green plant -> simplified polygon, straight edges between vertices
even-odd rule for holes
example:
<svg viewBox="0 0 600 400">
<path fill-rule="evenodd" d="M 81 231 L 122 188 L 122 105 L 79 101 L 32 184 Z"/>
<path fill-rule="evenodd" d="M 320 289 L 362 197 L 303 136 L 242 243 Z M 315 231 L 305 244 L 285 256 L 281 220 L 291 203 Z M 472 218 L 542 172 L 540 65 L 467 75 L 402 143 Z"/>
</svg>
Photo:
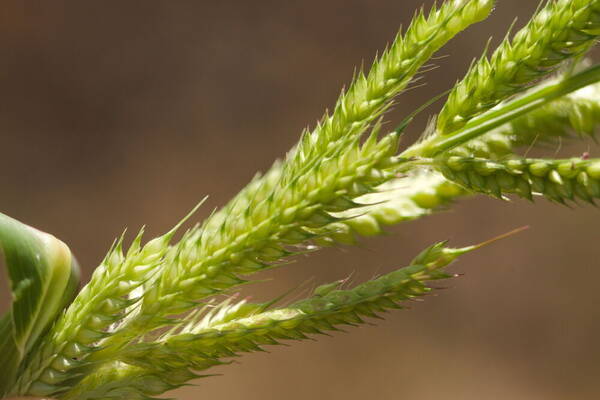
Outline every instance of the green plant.
<svg viewBox="0 0 600 400">
<path fill-rule="evenodd" d="M 37 395 L 69 399 L 148 398 L 195 379 L 196 373 L 227 362 L 231 357 L 288 339 L 298 340 L 347 325 L 353 325 L 432 290 L 427 282 L 451 277 L 444 269 L 459 255 L 477 248 L 451 249 L 441 243 L 429 247 L 406 267 L 348 289 L 340 281 L 318 287 L 309 298 L 284 306 L 236 301 L 232 294 L 251 274 L 281 265 L 286 259 L 322 246 L 355 243 L 357 237 L 381 234 L 384 226 L 427 215 L 458 198 L 476 191 L 498 197 L 513 193 L 531 199 L 538 194 L 558 203 L 579 199 L 591 202 L 600 196 L 600 161 L 591 159 L 547 160 L 518 156 L 519 148 L 537 146 L 572 134 L 591 135 L 600 118 L 600 66 L 584 68 L 582 58 L 600 36 L 600 0 L 550 0 L 519 33 L 505 40 L 491 56 L 481 58 L 452 90 L 438 118 L 418 142 L 398 152 L 400 136 L 415 114 L 410 114 L 395 131 L 383 133 L 382 118 L 434 53 L 459 32 L 488 16 L 494 5 L 492 0 L 451 0 L 430 11 L 417 14 L 409 28 L 377 59 L 367 73 L 359 72 L 330 114 L 326 114 L 313 131 L 306 131 L 288 157 L 257 177 L 228 204 L 174 241 L 179 225 L 166 234 L 143 244 L 141 232 L 125 250 L 123 237 L 116 241 L 88 284 L 74 298 L 77 266 L 67 247 L 56 239 L 0 214 L 0 239 L 7 261 L 14 299 L 12 309 L 0 322 L 2 337 L 0 362 L 10 367 L 0 382 L 1 395 Z"/>
</svg>

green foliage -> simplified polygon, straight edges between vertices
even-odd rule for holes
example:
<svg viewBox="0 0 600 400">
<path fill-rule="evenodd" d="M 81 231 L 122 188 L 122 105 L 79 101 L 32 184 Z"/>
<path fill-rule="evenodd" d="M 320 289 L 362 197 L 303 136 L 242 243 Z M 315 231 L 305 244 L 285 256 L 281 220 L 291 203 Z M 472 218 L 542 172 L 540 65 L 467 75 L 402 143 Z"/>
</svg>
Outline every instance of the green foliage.
<svg viewBox="0 0 600 400">
<path fill-rule="evenodd" d="M 0 362 L 5 370 L 0 376 L 0 395 L 6 394 L 13 384 L 27 354 L 36 349 L 38 340 L 54 321 L 62 310 L 75 296 L 79 282 L 79 268 L 68 247 L 54 236 L 40 231 L 0 213 L 0 245 L 5 257 L 13 298 L 12 307 L 0 321 Z"/>
<path fill-rule="evenodd" d="M 592 136 L 600 120 L 600 66 L 583 69 L 577 64 L 600 33 L 600 0 L 550 0 L 512 40 L 507 38 L 493 54 L 474 63 L 466 77 L 453 88 L 437 120 L 418 142 L 399 152 L 401 132 L 412 120 L 412 113 L 395 132 L 382 132 L 384 115 L 436 51 L 463 29 L 487 17 L 494 5 L 491 0 L 449 0 L 427 13 L 420 11 L 404 34 L 399 34 L 366 73 L 359 72 L 333 108 L 312 131 L 306 130 L 287 157 L 253 180 L 224 207 L 174 241 L 174 236 L 181 223 L 168 233 L 143 244 L 141 232 L 126 250 L 122 238 L 117 240 L 88 283 L 64 311 L 71 298 L 74 264 L 67 248 L 51 236 L 26 228 L 0 214 L 0 241 L 7 257 L 14 299 L 12 311 L 0 320 L 0 356 L 11 372 L 0 378 L 1 394 L 51 396 L 66 399 L 147 399 L 196 379 L 197 372 L 230 362 L 230 358 L 287 340 L 302 340 L 309 335 L 338 330 L 343 325 L 355 325 L 431 290 L 427 282 L 450 277 L 444 268 L 460 254 L 479 248 L 448 249 L 443 243 L 429 247 L 406 267 L 351 288 L 343 288 L 344 280 L 319 286 L 309 298 L 284 306 L 275 306 L 276 300 L 261 305 L 237 300 L 232 292 L 257 272 L 283 265 L 290 257 L 326 246 L 356 243 L 358 236 L 378 236 L 387 226 L 429 215 L 474 192 L 501 198 L 512 193 L 530 199 L 536 193 L 560 204 L 579 199 L 591 202 L 600 196 L 600 161 L 581 157 L 562 160 L 523 158 L 515 153 L 520 148 L 551 144 L 562 139 Z M 566 72 L 537 84 L 538 80 L 561 68 Z M 40 313 L 40 304 L 52 306 Z"/>
</svg>

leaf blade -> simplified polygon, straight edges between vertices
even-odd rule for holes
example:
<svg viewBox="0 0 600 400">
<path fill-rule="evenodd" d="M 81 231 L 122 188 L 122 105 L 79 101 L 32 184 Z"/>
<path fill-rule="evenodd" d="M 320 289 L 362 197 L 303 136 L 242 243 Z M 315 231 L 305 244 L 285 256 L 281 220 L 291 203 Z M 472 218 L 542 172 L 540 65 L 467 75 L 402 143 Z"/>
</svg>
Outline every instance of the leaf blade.
<svg viewBox="0 0 600 400">
<path fill-rule="evenodd" d="M 68 247 L 56 237 L 38 230 L 0 213 L 0 248 L 4 255 L 13 299 L 11 309 L 0 321 L 0 330 L 4 339 L 0 344 L 0 364 L 8 366 L 11 372 L 0 381 L 0 393 L 5 393 L 13 382 L 16 371 L 24 358 L 34 347 L 40 337 L 67 304 L 73 299 L 79 285 L 79 268 Z"/>
</svg>

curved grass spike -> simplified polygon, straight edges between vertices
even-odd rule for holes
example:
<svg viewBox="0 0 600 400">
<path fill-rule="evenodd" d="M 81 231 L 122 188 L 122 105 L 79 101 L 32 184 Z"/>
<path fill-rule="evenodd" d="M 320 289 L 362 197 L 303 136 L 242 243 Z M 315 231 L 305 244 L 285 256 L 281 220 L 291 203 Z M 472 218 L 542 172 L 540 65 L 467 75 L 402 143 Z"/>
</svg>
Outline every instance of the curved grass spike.
<svg viewBox="0 0 600 400">
<path fill-rule="evenodd" d="M 193 372 L 190 367 L 192 363 L 197 367 L 202 363 L 203 369 L 225 364 L 219 360 L 198 354 L 191 359 L 179 359 L 177 368 L 172 362 L 167 365 L 158 360 L 151 362 L 140 360 L 131 364 L 120 361 L 107 363 L 87 377 L 74 388 L 60 397 L 64 400 L 73 399 L 81 400 L 88 399 L 124 398 L 131 399 L 146 399 L 183 385 L 190 380 L 211 375 L 199 375 Z M 155 343 L 163 342 L 170 337 L 190 333 L 194 330 L 205 329 L 262 312 L 280 299 L 261 304 L 249 303 L 245 300 L 234 302 L 235 295 L 218 304 L 211 302 L 189 314 L 171 329 L 165 332 L 151 342 Z M 139 346 L 146 342 L 142 341 Z"/>
<path fill-rule="evenodd" d="M 501 198 L 504 193 L 513 193 L 531 200 L 534 194 L 539 194 L 554 202 L 563 203 L 579 199 L 592 203 L 594 199 L 600 198 L 600 159 L 589 159 L 575 158 L 563 160 L 534 159 L 522 158 L 495 161 L 477 158 L 453 156 L 447 158 L 439 158 L 435 164 L 447 178 L 459 183 L 469 189 Z"/>
<path fill-rule="evenodd" d="M 0 376 L 0 396 L 7 394 L 30 352 L 36 349 L 40 338 L 75 296 L 79 283 L 79 267 L 68 247 L 56 237 L 38 230 L 0 213 L 0 248 L 4 254 L 12 295 L 11 309 L 0 320 L 0 362 L 4 371 Z"/>
<path fill-rule="evenodd" d="M 339 331 L 341 326 L 354 326 L 364 323 L 363 318 L 381 318 L 377 315 L 391 309 L 403 308 L 402 303 L 431 292 L 428 282 L 455 277 L 444 271 L 457 257 L 492 242 L 488 241 L 479 245 L 456 249 L 447 247 L 445 242 L 435 244 L 422 251 L 408 266 L 345 290 L 340 289 L 340 282 L 319 286 L 314 291 L 312 297 L 296 302 L 286 307 L 264 311 L 258 307 L 248 316 L 241 315 L 236 306 L 226 307 L 217 319 L 210 315 L 198 322 L 192 317 L 189 325 L 179 333 L 166 335 L 158 341 L 133 344 L 120 353 L 121 361 L 131 366 L 134 377 L 140 370 L 153 371 L 160 377 L 160 371 L 199 371 L 225 363 L 230 358 L 246 352 L 261 351 L 263 346 L 279 344 L 283 340 L 302 340 L 313 334 L 324 334 L 329 331 Z M 112 391 L 119 381 L 114 379 L 114 375 L 105 376 L 102 371 L 83 381 L 80 386 L 65 395 L 63 399 L 79 399 L 81 394 L 90 393 L 84 388 L 88 385 L 97 388 L 109 385 Z M 87 399 L 104 399 L 107 393 L 97 393 L 96 397 L 80 397 Z M 128 387 L 126 375 L 120 382 L 124 388 Z M 503 238 L 515 231 L 491 241 Z"/>
<path fill-rule="evenodd" d="M 563 61 L 583 54 L 594 44 L 600 34 L 600 0 L 549 0 L 527 25 L 516 34 L 513 39 L 505 39 L 488 61 L 485 56 L 473 65 L 463 80 L 456 85 L 450 94 L 447 102 L 439 115 L 437 123 L 437 133 L 444 135 L 449 134 L 461 128 L 474 117 L 490 109 L 507 98 L 524 90 L 537 80 L 554 71 Z"/>
<path fill-rule="evenodd" d="M 444 2 L 440 8 L 433 7 L 427 17 L 423 11 L 416 14 L 404 36 L 399 33 L 391 46 L 373 64 L 367 75 L 359 72 L 347 91 L 342 93 L 335 106 L 332 114 L 324 116 L 313 132 L 304 131 L 301 139 L 284 166 L 289 179 L 296 175 L 298 169 L 304 168 L 308 161 L 324 156 L 343 147 L 344 141 L 351 140 L 363 134 L 373 122 L 391 107 L 394 97 L 404 90 L 425 62 L 429 60 L 433 54 L 457 34 L 469 26 L 486 18 L 493 9 L 494 0 L 452 0 Z"/>
</svg>

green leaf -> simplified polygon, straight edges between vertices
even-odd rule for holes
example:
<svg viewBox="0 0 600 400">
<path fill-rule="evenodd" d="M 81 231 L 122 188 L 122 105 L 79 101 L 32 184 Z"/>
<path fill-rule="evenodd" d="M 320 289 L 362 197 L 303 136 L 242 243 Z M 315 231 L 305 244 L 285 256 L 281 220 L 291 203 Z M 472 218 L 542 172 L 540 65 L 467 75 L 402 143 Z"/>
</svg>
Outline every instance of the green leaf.
<svg viewBox="0 0 600 400">
<path fill-rule="evenodd" d="M 79 284 L 79 268 L 69 249 L 64 243 L 53 236 L 38 230 L 0 213 L 0 248 L 4 254 L 13 299 L 11 310 L 0 319 L 0 364 L 6 372 L 0 375 L 0 395 L 6 394 L 15 379 L 16 374 L 23 360 L 34 348 L 39 338 L 53 322 L 59 314 L 74 298 Z"/>
</svg>

